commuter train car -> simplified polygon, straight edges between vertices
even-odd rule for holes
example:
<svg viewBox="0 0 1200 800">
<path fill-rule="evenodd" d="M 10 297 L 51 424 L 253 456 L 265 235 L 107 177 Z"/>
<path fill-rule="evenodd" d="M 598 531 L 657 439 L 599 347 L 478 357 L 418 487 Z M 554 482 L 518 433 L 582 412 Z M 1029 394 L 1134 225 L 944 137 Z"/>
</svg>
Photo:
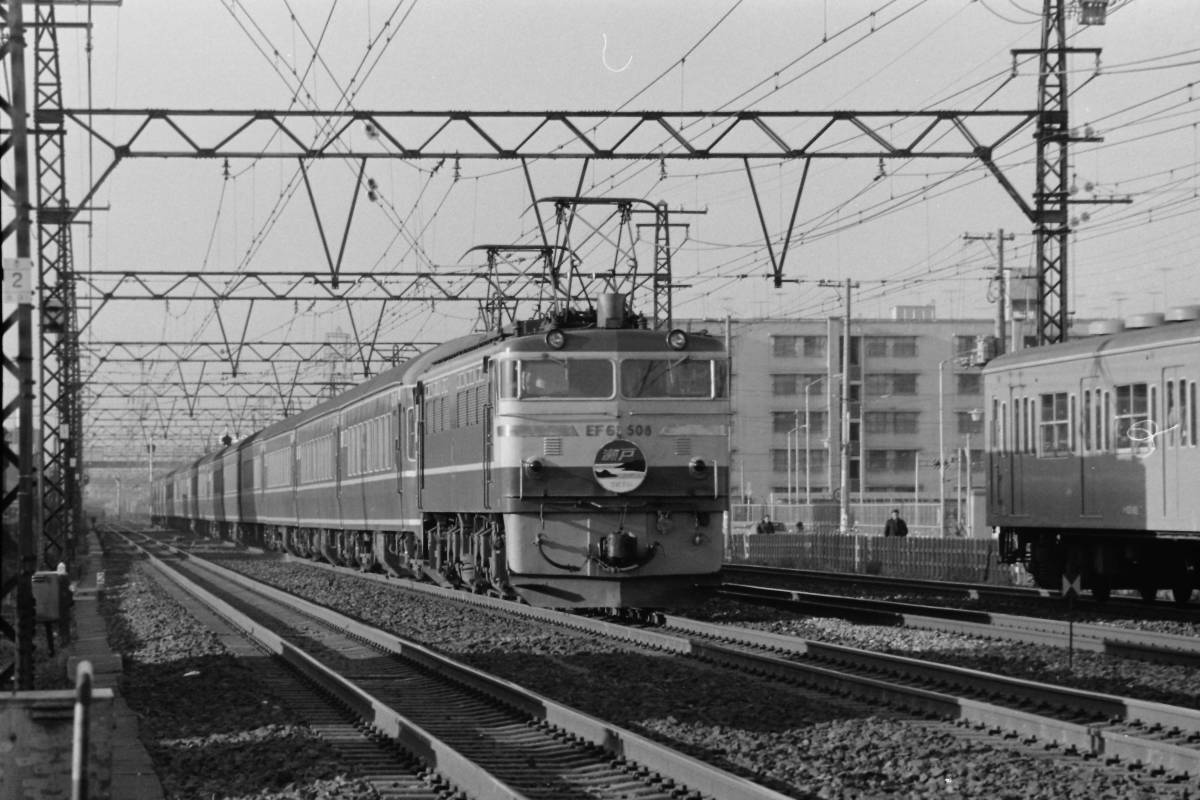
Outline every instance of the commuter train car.
<svg viewBox="0 0 1200 800">
<path fill-rule="evenodd" d="M 729 480 L 729 404 L 727 351 L 722 340 L 703 333 L 652 331 L 640 326 L 619 296 L 608 296 L 595 316 L 572 315 L 573 324 L 527 323 L 502 333 L 477 334 L 450 341 L 337 397 L 232 445 L 234 470 L 219 473 L 225 490 L 238 486 L 238 504 L 224 503 L 222 521 L 203 476 L 216 480 L 223 453 L 210 454 L 196 463 L 203 509 L 178 522 L 218 534 L 226 527 L 237 539 L 306 557 L 525 599 L 535 605 L 566 607 L 658 607 L 692 602 L 718 581 Z"/>
<path fill-rule="evenodd" d="M 988 408 L 989 524 L 999 529 L 1001 559 L 1025 565 L 1039 586 L 1056 589 L 1075 583 L 1102 600 L 1114 589 L 1138 589 L 1148 601 L 1161 589 L 1170 589 L 1178 603 L 1188 602 L 1200 576 L 1200 433 L 1197 383 L 1200 375 L 1200 307 L 1192 306 L 1132 319 L 1127 329 L 1022 351 L 992 360 L 983 371 Z"/>
</svg>

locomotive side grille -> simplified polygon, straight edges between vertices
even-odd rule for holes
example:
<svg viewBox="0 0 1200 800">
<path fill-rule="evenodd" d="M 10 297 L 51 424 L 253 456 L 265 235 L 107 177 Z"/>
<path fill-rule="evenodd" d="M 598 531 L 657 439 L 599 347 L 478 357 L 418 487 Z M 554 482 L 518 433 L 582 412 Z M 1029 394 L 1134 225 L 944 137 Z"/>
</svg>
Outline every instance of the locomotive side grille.
<svg viewBox="0 0 1200 800">
<path fill-rule="evenodd" d="M 562 437 L 543 437 L 543 456 L 562 456 Z"/>
<path fill-rule="evenodd" d="M 677 455 L 684 456 L 691 455 L 692 449 L 692 442 L 690 438 L 686 437 L 675 437 L 674 454 Z"/>
</svg>

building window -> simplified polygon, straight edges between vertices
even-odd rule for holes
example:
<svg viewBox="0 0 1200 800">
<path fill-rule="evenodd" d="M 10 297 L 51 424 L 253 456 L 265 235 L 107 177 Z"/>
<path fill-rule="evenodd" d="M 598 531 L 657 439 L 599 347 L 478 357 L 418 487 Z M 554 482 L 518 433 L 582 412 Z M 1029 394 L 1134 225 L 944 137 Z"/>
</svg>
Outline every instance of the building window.
<svg viewBox="0 0 1200 800">
<path fill-rule="evenodd" d="M 823 358 L 826 354 L 826 337 L 818 336 L 803 336 L 803 353 L 805 357 L 816 357 Z"/>
<path fill-rule="evenodd" d="M 965 373 L 956 373 L 956 379 L 957 385 L 956 389 L 958 394 L 963 395 L 976 395 L 982 393 L 982 374 L 978 372 L 967 372 Z"/>
<path fill-rule="evenodd" d="M 916 357 L 918 353 L 917 341 L 916 337 L 895 337 L 892 346 L 892 356 L 899 358 L 903 357 L 908 358 Z"/>
<path fill-rule="evenodd" d="M 954 338 L 954 350 L 952 355 L 955 357 L 967 355 L 974 352 L 976 339 L 975 335 L 956 335 Z"/>
<path fill-rule="evenodd" d="M 1068 394 L 1064 393 L 1040 394 L 1040 416 L 1039 420 L 1040 438 L 1040 455 L 1057 455 L 1070 453 L 1069 435 L 1070 421 L 1068 407 Z"/>
<path fill-rule="evenodd" d="M 776 396 L 795 396 L 797 392 L 798 375 L 794 374 L 771 374 L 772 388 L 772 393 Z"/>
<path fill-rule="evenodd" d="M 772 431 L 776 434 L 785 434 L 790 432 L 799 425 L 796 413 L 792 411 L 785 411 L 783 412 L 772 412 Z"/>
<path fill-rule="evenodd" d="M 913 449 L 901 449 L 897 450 L 867 450 L 867 467 L 869 472 L 906 472 L 914 469 L 918 451 Z"/>
<path fill-rule="evenodd" d="M 772 430 L 774 434 L 786 434 L 796 429 L 802 434 L 805 430 L 805 415 L 802 409 L 799 413 L 795 411 L 782 411 L 772 412 Z M 809 435 L 819 435 L 825 433 L 826 421 L 826 411 L 810 411 L 807 416 L 808 431 Z"/>
<path fill-rule="evenodd" d="M 824 376 L 816 374 L 782 373 L 771 374 L 772 392 L 773 396 L 803 396 L 805 392 L 805 387 L 809 387 L 809 397 L 820 397 L 820 386 L 819 382 Z"/>
<path fill-rule="evenodd" d="M 872 396 L 879 397 L 887 395 L 904 395 L 909 396 L 917 394 L 917 373 L 881 373 L 866 376 L 868 398 Z"/>
<path fill-rule="evenodd" d="M 799 348 L 801 337 L 795 336 L 776 335 L 771 337 L 772 339 L 773 356 L 783 358 L 796 357 L 799 353 Z"/>
<path fill-rule="evenodd" d="M 820 435 L 826 433 L 826 423 L 827 415 L 825 411 L 811 412 L 808 413 L 808 431 L 810 435 Z M 801 414 L 801 424 L 804 425 L 804 414 Z"/>
<path fill-rule="evenodd" d="M 913 336 L 867 336 L 866 341 L 866 356 L 871 357 L 881 357 L 909 358 L 917 356 L 917 338 Z"/>
<path fill-rule="evenodd" d="M 867 433 L 884 434 L 890 433 L 903 434 L 914 434 L 918 432 L 919 412 L 909 412 L 899 411 L 893 412 L 867 411 L 865 421 Z"/>
</svg>

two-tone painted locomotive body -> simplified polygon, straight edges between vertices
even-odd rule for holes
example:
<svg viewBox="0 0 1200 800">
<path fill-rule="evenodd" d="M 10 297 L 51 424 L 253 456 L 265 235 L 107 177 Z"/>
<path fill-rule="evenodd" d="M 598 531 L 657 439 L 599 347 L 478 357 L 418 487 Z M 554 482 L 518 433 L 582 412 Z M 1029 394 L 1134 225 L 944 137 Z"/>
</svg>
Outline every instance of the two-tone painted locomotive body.
<svg viewBox="0 0 1200 800">
<path fill-rule="evenodd" d="M 1135 588 L 1148 598 L 1164 588 L 1172 590 L 1178 602 L 1185 602 L 1197 585 L 1200 572 L 1200 388 L 1200 322 L 1189 308 L 1168 315 L 1165 324 L 1073 340 L 1063 344 L 1031 349 L 995 359 L 983 371 L 988 408 L 989 524 L 999 528 L 1001 557 L 1005 562 L 1025 564 L 1039 586 L 1056 589 L 1076 584 L 1103 599 L 1114 588 Z"/>
<path fill-rule="evenodd" d="M 727 352 L 721 340 L 705 334 L 645 330 L 622 316 L 613 327 L 555 327 L 517 334 L 479 334 L 451 341 L 297 416 L 275 424 L 164 479 L 173 486 L 171 508 L 155 509 L 158 518 L 315 558 L 486 591 L 517 594 L 535 605 L 570 607 L 654 607 L 689 602 L 700 587 L 717 583 L 722 553 L 722 526 L 728 503 L 730 413 Z M 195 511 L 178 501 L 178 486 L 191 482 L 205 487 L 205 474 L 227 494 L 235 486 L 238 502 L 218 503 L 216 486 L 201 493 Z"/>
</svg>

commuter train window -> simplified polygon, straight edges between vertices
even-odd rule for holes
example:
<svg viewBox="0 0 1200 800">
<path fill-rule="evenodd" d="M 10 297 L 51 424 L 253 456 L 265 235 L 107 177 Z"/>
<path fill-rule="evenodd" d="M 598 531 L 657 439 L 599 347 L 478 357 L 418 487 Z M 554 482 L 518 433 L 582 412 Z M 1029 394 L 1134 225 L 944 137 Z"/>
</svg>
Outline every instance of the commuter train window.
<svg viewBox="0 0 1200 800">
<path fill-rule="evenodd" d="M 406 456 L 409 461 L 416 461 L 417 439 L 418 434 L 417 429 L 416 410 L 414 406 L 409 406 L 405 411 L 405 422 L 406 434 L 405 438 L 406 446 Z"/>
<path fill-rule="evenodd" d="M 1180 423 L 1178 409 L 1176 404 L 1175 381 L 1166 381 L 1164 388 L 1164 413 L 1162 433 L 1165 445 L 1171 447 L 1176 446 L 1177 439 L 1176 433 Z"/>
<path fill-rule="evenodd" d="M 1069 438 L 1070 418 L 1067 401 L 1067 392 L 1055 392 L 1050 395 L 1042 395 L 1042 414 L 1037 422 L 1040 435 L 1040 456 L 1063 456 L 1070 452 L 1070 442 Z"/>
<path fill-rule="evenodd" d="M 1150 417 L 1150 395 L 1147 384 L 1131 384 L 1114 387 L 1115 400 L 1114 417 L 1115 436 L 1117 449 L 1131 449 L 1135 443 L 1130 435 L 1132 427 L 1144 428 Z"/>
<path fill-rule="evenodd" d="M 695 359 L 684 356 L 672 359 L 627 359 L 621 362 L 621 389 L 624 396 L 634 398 L 687 398 L 706 399 L 725 396 L 727 382 L 724 362 Z"/>
<path fill-rule="evenodd" d="M 1091 422 L 1092 416 L 1091 404 L 1092 400 L 1092 394 L 1091 390 L 1084 390 L 1082 394 L 1081 413 L 1081 424 L 1083 436 L 1083 452 L 1091 452 L 1093 445 Z"/>
<path fill-rule="evenodd" d="M 568 359 L 552 357 L 536 360 L 520 361 L 520 397 L 527 399 L 538 398 L 556 399 L 561 398 L 580 399 L 584 398 L 597 399 L 610 398 L 613 393 L 613 375 L 612 362 L 606 359 L 584 358 L 572 358 Z"/>
<path fill-rule="evenodd" d="M 1189 385 L 1187 410 L 1185 415 L 1187 422 L 1187 429 L 1190 440 L 1190 445 L 1195 446 L 1198 444 L 1198 415 L 1197 392 L 1197 383 L 1193 380 Z"/>
</svg>

